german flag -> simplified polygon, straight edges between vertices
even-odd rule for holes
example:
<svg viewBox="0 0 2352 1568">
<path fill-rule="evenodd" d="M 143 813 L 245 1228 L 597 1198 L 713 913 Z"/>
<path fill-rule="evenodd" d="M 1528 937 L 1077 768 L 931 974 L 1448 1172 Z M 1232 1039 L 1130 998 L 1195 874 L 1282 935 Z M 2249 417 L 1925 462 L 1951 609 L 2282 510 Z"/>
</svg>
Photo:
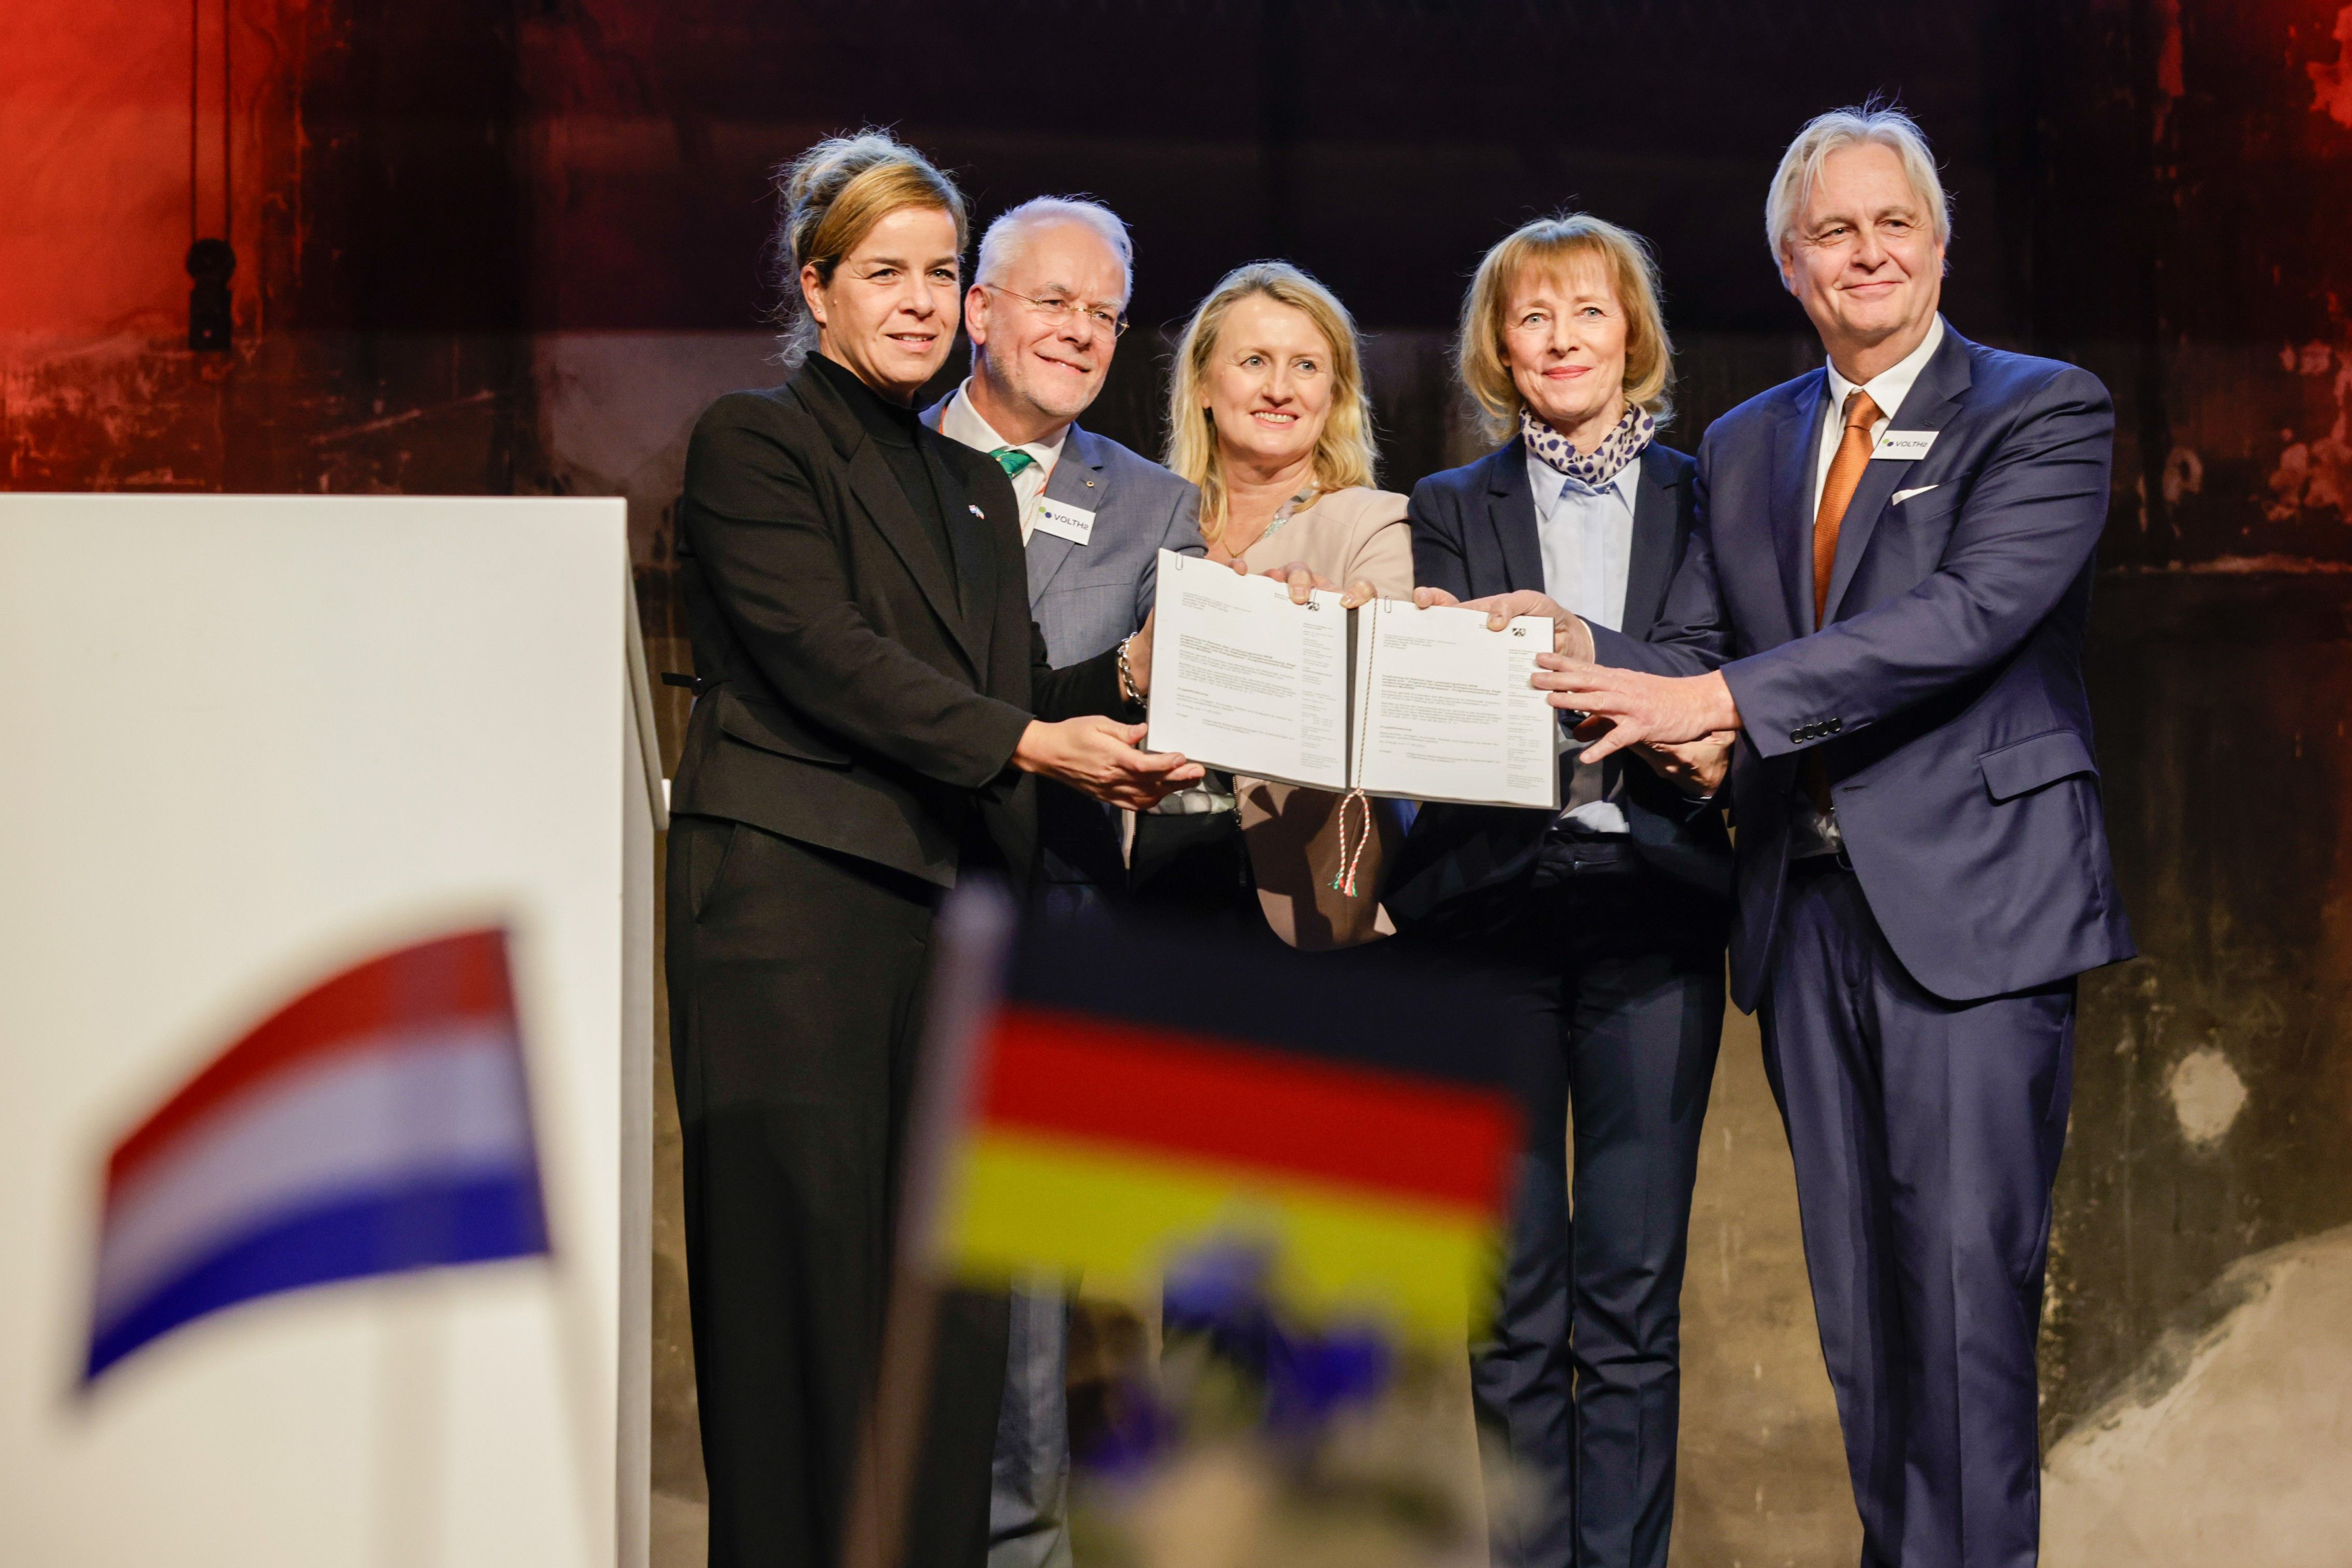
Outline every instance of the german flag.
<svg viewBox="0 0 2352 1568">
<path fill-rule="evenodd" d="M 1366 952 L 1303 955 L 1229 945 L 1173 930 L 1031 921 L 1013 940 L 1001 986 L 964 1015 L 961 1109 L 938 1193 L 936 1247 L 950 1273 L 990 1283 L 1038 1267 L 1082 1276 L 1091 1289 L 1150 1289 L 1168 1263 L 1206 1242 L 1242 1239 L 1268 1250 L 1276 1297 L 1304 1313 L 1375 1315 L 1416 1336 L 1460 1338 L 1475 1321 L 1519 1136 L 1517 1104 L 1482 994 L 1450 976 L 1371 962 Z"/>
</svg>

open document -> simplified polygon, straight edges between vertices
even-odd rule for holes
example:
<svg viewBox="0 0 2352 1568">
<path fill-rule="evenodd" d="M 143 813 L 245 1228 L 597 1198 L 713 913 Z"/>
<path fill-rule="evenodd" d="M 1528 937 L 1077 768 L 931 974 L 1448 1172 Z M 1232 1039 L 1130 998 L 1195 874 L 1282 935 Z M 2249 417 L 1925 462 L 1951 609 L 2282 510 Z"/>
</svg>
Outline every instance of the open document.
<svg viewBox="0 0 2352 1568">
<path fill-rule="evenodd" d="M 1223 565 L 1164 551 L 1160 557 L 1148 745 L 1218 769 L 1311 787 L 1423 799 L 1558 809 L 1558 728 L 1555 712 L 1530 682 L 1537 655 L 1553 646 L 1550 620 L 1523 616 L 1500 632 L 1488 630 L 1482 612 L 1381 600 L 1352 612 L 1341 609 L 1339 594 L 1318 592 L 1300 606 L 1274 578 L 1241 576 Z"/>
<path fill-rule="evenodd" d="M 1306 606 L 1292 604 L 1287 588 L 1272 578 L 1242 576 L 1225 565 L 1162 550 L 1159 556 L 1148 746 L 1231 772 L 1335 791 L 1349 789 L 1349 619 L 1338 593 L 1314 592 Z"/>
</svg>

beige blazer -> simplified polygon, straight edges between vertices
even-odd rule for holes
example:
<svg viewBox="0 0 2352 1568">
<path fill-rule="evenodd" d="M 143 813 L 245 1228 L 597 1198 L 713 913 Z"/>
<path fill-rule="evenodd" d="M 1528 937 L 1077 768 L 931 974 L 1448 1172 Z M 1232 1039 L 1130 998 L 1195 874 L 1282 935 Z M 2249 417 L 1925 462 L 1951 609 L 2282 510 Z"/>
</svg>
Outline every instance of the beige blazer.
<svg viewBox="0 0 2352 1568">
<path fill-rule="evenodd" d="M 1235 794 L 1263 910 L 1271 929 L 1294 948 L 1318 950 L 1353 945 L 1394 932 L 1378 902 L 1381 868 L 1395 846 L 1392 821 L 1384 812 L 1372 815 L 1379 834 L 1358 862 L 1358 896 L 1350 899 L 1328 886 L 1339 865 L 1339 795 L 1236 776 Z M 1414 584 L 1406 496 L 1362 486 L 1324 494 L 1244 552 L 1242 560 L 1254 574 L 1300 562 L 1326 579 L 1346 585 L 1367 580 L 1381 597 L 1409 597 Z"/>
</svg>

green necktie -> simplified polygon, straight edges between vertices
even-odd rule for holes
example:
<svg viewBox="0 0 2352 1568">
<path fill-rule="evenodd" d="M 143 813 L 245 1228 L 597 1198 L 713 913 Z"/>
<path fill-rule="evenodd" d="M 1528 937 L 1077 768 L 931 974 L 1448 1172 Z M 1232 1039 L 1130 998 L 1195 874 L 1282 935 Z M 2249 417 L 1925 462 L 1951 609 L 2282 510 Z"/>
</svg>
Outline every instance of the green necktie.
<svg viewBox="0 0 2352 1568">
<path fill-rule="evenodd" d="M 1018 447 L 1005 447 L 993 449 L 991 454 L 1009 479 L 1016 476 L 1024 469 L 1035 464 L 1036 458 L 1030 453 Z"/>
</svg>

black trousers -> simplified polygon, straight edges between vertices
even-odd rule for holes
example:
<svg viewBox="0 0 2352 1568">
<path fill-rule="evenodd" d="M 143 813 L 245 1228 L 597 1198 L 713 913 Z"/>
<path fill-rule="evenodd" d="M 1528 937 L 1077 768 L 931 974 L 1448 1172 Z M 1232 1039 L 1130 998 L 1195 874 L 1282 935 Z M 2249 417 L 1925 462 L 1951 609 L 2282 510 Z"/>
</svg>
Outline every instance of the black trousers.
<svg viewBox="0 0 2352 1568">
<path fill-rule="evenodd" d="M 1496 1520 L 1493 1561 L 1520 1568 L 1665 1568 L 1672 1516 L 1679 1408 L 1679 1304 L 1700 1133 L 1719 1045 L 1725 1000 L 1720 910 L 1610 851 L 1580 860 L 1565 843 L 1548 847 L 1533 882 L 1440 940 L 1458 963 L 1481 970 L 1504 1004 L 1526 1071 L 1528 1126 L 1491 1339 L 1473 1347 L 1473 1394 L 1481 1425 L 1502 1437 L 1517 1472 L 1518 1510 Z"/>
<path fill-rule="evenodd" d="M 1839 1409 L 1869 1568 L 2032 1568 L 2040 1538 L 2037 1349 L 2053 1199 L 2070 1104 L 2075 982 L 1971 1002 L 1950 1003 L 1923 991 L 1893 953 L 1853 872 L 1813 864 L 1791 875 L 1762 1016 L 1765 1064 L 1789 1132 L 1821 1341 Z"/>
<path fill-rule="evenodd" d="M 666 913 L 673 1061 L 684 1136 L 684 1194 L 691 1312 L 714 1568 L 835 1568 L 887 1302 L 898 1184 L 938 893 L 924 883 L 738 823 L 680 816 L 669 834 Z M 982 1563 L 986 1551 L 990 1457 L 1004 1378 L 1006 1310 L 1003 1295 L 953 1294 L 941 1306 L 932 1394 L 904 1562 L 923 1568 Z"/>
</svg>

